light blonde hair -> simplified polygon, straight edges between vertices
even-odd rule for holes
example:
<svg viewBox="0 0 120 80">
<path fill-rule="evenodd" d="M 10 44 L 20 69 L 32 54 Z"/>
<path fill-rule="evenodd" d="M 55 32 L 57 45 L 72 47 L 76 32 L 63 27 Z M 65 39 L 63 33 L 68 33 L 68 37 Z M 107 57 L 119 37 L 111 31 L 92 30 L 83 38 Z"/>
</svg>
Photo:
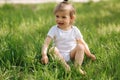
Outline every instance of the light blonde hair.
<svg viewBox="0 0 120 80">
<path fill-rule="evenodd" d="M 61 11 L 69 11 L 70 13 L 70 17 L 73 18 L 74 17 L 75 19 L 75 13 L 76 13 L 75 9 L 72 4 L 67 1 L 62 1 L 64 2 L 61 2 L 56 6 L 54 10 L 54 14 L 56 14 L 56 12 Z M 75 22 L 73 21 L 75 20 L 71 21 L 71 23 Z"/>
</svg>

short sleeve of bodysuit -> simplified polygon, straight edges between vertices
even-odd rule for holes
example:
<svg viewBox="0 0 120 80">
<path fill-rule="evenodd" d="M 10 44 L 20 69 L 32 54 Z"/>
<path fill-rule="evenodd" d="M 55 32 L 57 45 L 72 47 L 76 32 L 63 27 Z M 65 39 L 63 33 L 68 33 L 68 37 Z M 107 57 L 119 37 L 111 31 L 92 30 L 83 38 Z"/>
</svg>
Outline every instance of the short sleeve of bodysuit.
<svg viewBox="0 0 120 80">
<path fill-rule="evenodd" d="M 51 37 L 53 39 L 55 35 L 55 33 L 56 27 L 54 26 L 49 30 L 47 35 Z"/>
<path fill-rule="evenodd" d="M 77 40 L 83 38 L 83 37 L 80 31 L 77 27 L 74 27 L 76 38 Z"/>
</svg>

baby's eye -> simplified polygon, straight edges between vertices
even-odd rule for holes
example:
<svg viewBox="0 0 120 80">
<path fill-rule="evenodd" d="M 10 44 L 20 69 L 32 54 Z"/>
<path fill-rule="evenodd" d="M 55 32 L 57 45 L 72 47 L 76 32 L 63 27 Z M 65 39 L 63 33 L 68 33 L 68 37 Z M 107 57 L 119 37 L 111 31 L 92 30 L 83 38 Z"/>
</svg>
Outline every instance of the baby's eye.
<svg viewBox="0 0 120 80">
<path fill-rule="evenodd" d="M 64 18 L 66 18 L 66 16 L 61 17 Z"/>
<path fill-rule="evenodd" d="M 56 18 L 59 18 L 58 14 L 57 16 L 56 14 Z"/>
</svg>

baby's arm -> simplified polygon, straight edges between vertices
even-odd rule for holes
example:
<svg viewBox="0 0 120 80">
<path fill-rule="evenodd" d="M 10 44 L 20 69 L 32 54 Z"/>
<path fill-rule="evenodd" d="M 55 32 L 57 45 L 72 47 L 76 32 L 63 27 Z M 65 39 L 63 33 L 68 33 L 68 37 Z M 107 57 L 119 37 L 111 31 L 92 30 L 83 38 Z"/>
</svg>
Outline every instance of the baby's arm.
<svg viewBox="0 0 120 80">
<path fill-rule="evenodd" d="M 51 41 L 51 37 L 47 36 L 44 42 L 42 49 L 42 57 L 41 61 L 43 64 L 47 64 L 48 62 L 47 50 L 49 45 Z"/>
<path fill-rule="evenodd" d="M 95 60 L 96 59 L 95 55 L 91 54 L 90 50 L 89 50 L 88 46 L 84 40 L 83 39 L 79 39 L 78 42 L 78 43 L 83 44 L 84 48 L 84 50 L 87 56 L 90 57 L 91 57 L 92 60 Z"/>
</svg>

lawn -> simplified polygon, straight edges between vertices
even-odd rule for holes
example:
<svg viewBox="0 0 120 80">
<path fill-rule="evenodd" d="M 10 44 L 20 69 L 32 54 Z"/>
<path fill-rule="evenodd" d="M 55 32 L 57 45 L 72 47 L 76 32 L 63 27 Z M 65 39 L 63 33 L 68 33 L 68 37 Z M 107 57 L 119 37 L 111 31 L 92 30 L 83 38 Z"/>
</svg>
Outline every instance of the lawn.
<svg viewBox="0 0 120 80">
<path fill-rule="evenodd" d="M 21 4 L 17 5 L 13 4 L 9 4 L 1 5 L 0 8 L 0 80 L 120 80 L 120 47 L 120 1 L 118 0 L 116 0 L 111 1 L 103 1 L 96 3 L 91 2 L 85 3 L 73 3 L 77 11 L 75 24 L 80 30 L 92 53 L 96 55 L 97 59 L 97 60 L 93 62 L 89 58 L 85 57 L 82 68 L 88 73 L 84 76 L 80 75 L 77 70 L 73 67 L 73 63 L 71 62 L 68 64 L 71 66 L 71 70 L 68 74 L 59 62 L 60 61 L 55 61 L 48 53 L 49 59 L 49 63 L 46 65 L 41 64 L 40 60 L 41 58 L 41 48 L 43 44 L 44 39 L 46 36 L 48 31 L 51 27 L 51 26 L 55 25 L 55 20 L 53 12 L 53 10 L 56 4 L 54 3 L 50 3 L 26 5 Z"/>
</svg>

